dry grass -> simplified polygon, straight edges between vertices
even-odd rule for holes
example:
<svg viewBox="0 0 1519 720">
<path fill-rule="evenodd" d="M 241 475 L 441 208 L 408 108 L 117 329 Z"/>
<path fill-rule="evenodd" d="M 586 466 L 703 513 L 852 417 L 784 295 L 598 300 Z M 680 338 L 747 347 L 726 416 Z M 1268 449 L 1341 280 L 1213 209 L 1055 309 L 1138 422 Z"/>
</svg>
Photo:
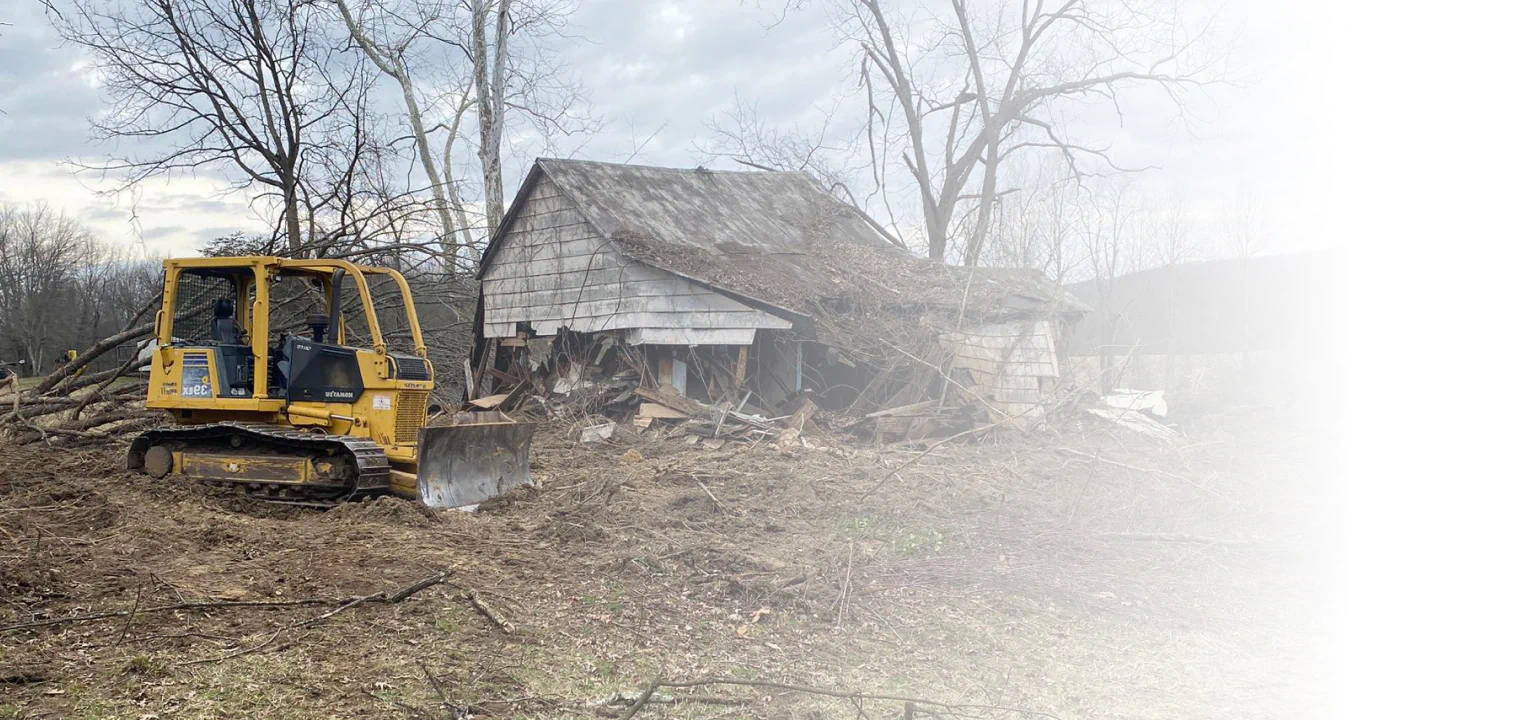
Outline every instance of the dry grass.
<svg viewBox="0 0 1519 720">
<path fill-rule="evenodd" d="M 266 506 L 201 488 L 115 473 L 116 451 L 54 451 L 37 445 L 0 451 L 0 624 L 194 600 L 337 598 L 393 589 L 441 568 L 453 568 L 452 585 L 433 587 L 398 605 L 364 604 L 260 646 L 275 628 L 323 614 L 330 606 L 166 612 L 0 633 L 0 718 L 421 717 L 580 717 L 615 712 L 600 703 L 617 694 L 630 699 L 647 680 L 726 676 L 1025 708 L 1066 718 L 1293 717 L 1315 714 L 1324 701 L 1321 569 L 1325 516 L 1321 448 L 1264 417 L 1211 417 L 1191 425 L 1187 444 L 1163 449 L 1095 427 L 1072 426 L 1053 436 L 941 449 L 864 499 L 864 492 L 916 451 L 908 448 L 873 449 L 826 437 L 830 449 L 724 448 L 713 452 L 619 433 L 608 446 L 573 445 L 562 427 L 539 432 L 532 461 L 539 489 L 521 489 L 474 514 L 434 513 L 393 498 L 321 512 Z M 639 717 L 840 717 L 857 713 L 849 702 L 763 688 L 724 687 L 669 691 Z M 865 702 L 868 717 L 898 717 L 901 703 Z M 470 590 L 511 625 L 498 628 L 470 602 Z M 693 694 L 744 700 L 738 705 L 680 701 Z M 1163 474 L 1098 462 L 1057 449 L 1072 449 Z"/>
</svg>

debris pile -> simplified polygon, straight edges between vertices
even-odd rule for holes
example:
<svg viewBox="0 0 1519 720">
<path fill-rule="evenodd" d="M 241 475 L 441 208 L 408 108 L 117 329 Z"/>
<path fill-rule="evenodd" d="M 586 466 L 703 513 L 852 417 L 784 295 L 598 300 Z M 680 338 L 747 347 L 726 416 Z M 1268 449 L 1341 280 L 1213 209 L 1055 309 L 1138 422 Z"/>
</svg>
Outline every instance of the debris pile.
<svg viewBox="0 0 1519 720">
<path fill-rule="evenodd" d="M 515 419 L 569 423 L 579 427 L 579 442 L 608 442 L 620 427 L 637 434 L 661 437 L 684 437 L 686 443 L 717 450 L 729 442 L 760 443 L 771 442 L 783 447 L 800 443 L 802 434 L 822 432 L 820 409 L 809 390 L 790 394 L 780 403 L 768 402 L 720 359 L 696 352 L 682 359 L 654 357 L 643 348 L 628 345 L 615 335 L 606 334 L 595 337 L 577 352 L 557 338 L 522 338 L 502 344 L 518 351 L 499 355 L 496 364 L 485 372 L 490 393 L 467 402 L 463 411 L 496 413 Z"/>
</svg>

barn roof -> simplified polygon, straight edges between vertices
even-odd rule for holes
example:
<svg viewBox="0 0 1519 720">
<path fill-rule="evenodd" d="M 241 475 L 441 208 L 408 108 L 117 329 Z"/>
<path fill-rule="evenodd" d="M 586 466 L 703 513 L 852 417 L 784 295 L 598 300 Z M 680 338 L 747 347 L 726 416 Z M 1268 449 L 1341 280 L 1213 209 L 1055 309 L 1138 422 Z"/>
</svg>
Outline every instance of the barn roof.
<svg viewBox="0 0 1519 720">
<path fill-rule="evenodd" d="M 487 267 L 515 211 L 540 179 L 547 176 L 601 234 L 627 256 L 785 315 L 805 326 L 816 320 L 819 337 L 852 347 L 853 326 L 905 310 L 958 310 L 964 299 L 969 315 L 995 317 L 1036 309 L 1054 300 L 1057 312 L 1081 312 L 1081 305 L 1036 271 L 972 270 L 923 259 L 890 243 L 858 210 L 836 199 L 807 173 L 663 168 L 559 159 L 538 159 L 486 253 L 481 272 Z"/>
</svg>

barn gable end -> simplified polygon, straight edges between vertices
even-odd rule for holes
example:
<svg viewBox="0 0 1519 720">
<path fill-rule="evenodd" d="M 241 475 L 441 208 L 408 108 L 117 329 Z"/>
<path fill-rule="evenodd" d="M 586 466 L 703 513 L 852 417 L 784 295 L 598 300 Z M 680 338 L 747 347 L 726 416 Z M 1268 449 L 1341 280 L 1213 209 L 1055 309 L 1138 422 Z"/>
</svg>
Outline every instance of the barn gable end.
<svg viewBox="0 0 1519 720">
<path fill-rule="evenodd" d="M 792 323 L 670 273 L 627 257 L 579 209 L 572 198 L 557 187 L 551 177 L 534 168 L 501 228 L 481 277 L 484 306 L 484 335 L 493 339 L 515 336 L 518 323 L 530 323 L 539 335 L 556 334 L 559 327 L 581 332 L 628 330 L 630 344 L 750 344 L 756 329 L 789 329 Z"/>
</svg>

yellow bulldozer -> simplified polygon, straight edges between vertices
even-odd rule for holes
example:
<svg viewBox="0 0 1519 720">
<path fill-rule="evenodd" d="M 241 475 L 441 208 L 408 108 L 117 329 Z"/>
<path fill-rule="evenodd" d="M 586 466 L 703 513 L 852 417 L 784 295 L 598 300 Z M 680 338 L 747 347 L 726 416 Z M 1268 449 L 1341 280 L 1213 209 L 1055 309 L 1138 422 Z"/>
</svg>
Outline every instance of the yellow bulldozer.
<svg viewBox="0 0 1519 720">
<path fill-rule="evenodd" d="M 535 425 L 501 420 L 427 428 L 434 376 L 409 286 L 399 271 L 336 260 L 249 256 L 165 260 L 163 303 L 157 314 L 146 405 L 167 411 L 171 423 L 142 432 L 129 446 L 127 468 L 161 479 L 172 475 L 239 487 L 252 496 L 279 502 L 322 506 L 388 492 L 418 499 L 430 507 L 469 507 L 528 481 L 528 450 Z M 408 326 L 394 344 L 409 344 L 407 354 L 388 347 L 370 281 L 384 282 L 397 307 L 387 316 Z"/>
</svg>

